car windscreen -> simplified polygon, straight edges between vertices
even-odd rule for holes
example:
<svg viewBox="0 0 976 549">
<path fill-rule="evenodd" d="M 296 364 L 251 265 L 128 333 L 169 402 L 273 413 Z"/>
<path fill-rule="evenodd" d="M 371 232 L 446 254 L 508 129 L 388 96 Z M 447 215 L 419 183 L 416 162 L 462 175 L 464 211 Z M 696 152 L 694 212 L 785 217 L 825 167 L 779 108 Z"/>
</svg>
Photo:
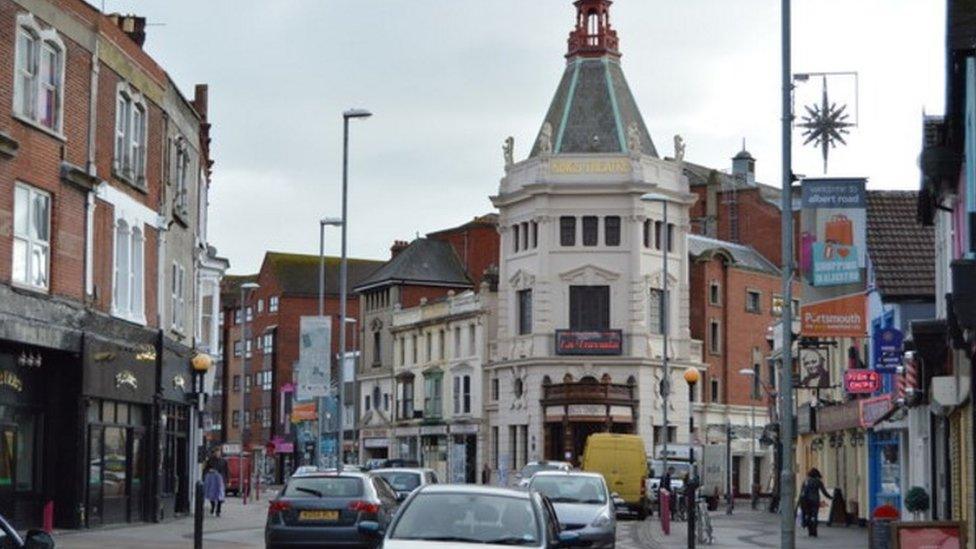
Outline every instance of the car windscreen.
<svg viewBox="0 0 976 549">
<path fill-rule="evenodd" d="M 554 503 L 606 504 L 606 491 L 602 479 L 586 476 L 561 475 L 557 476 L 544 475 L 534 477 L 530 485 L 530 490 L 538 492 L 546 496 Z"/>
<path fill-rule="evenodd" d="M 383 472 L 377 474 L 388 482 L 393 489 L 399 492 L 411 491 L 415 489 L 420 485 L 421 479 L 420 473 L 406 472 Z"/>
<path fill-rule="evenodd" d="M 493 544 L 519 546 L 537 546 L 542 535 L 537 516 L 529 499 L 501 495 L 460 493 L 427 493 L 421 492 L 403 509 L 390 535 L 391 539 L 439 541 L 451 541 L 461 543 Z"/>
<path fill-rule="evenodd" d="M 289 480 L 282 494 L 283 497 L 298 498 L 321 497 L 354 498 L 363 496 L 363 484 L 361 478 L 349 477 L 294 477 Z"/>
</svg>

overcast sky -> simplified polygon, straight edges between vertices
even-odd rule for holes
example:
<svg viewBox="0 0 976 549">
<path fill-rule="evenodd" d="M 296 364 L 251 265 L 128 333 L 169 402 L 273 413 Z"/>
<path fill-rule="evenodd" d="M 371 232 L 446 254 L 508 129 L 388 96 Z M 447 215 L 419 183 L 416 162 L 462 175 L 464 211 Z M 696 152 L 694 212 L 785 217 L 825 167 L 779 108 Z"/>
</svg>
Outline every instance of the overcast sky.
<svg viewBox="0 0 976 549">
<path fill-rule="evenodd" d="M 489 210 L 503 170 L 502 143 L 506 136 L 515 136 L 517 160 L 526 157 L 563 71 L 566 38 L 575 18 L 571 0 L 168 0 L 164 2 L 105 0 L 105 9 L 148 16 L 147 49 L 191 97 L 194 83 L 209 83 L 215 165 L 209 235 L 236 274 L 257 270 L 265 250 L 318 253 L 317 219 L 340 214 L 341 112 L 348 107 L 368 107 L 376 116 L 352 127 L 349 255 L 386 259 L 390 242 L 461 224 Z M 620 36 L 624 70 L 660 154 L 673 154 L 673 134 L 685 137 L 688 160 L 727 170 L 744 137 L 756 161 L 759 181 L 780 184 L 780 60 L 779 3 L 774 0 L 616 0 L 611 18 Z M 794 0 L 793 72 L 857 71 L 860 77 L 859 127 L 852 129 L 848 147 L 832 150 L 829 175 L 869 176 L 869 188 L 917 189 L 921 113 L 942 113 L 944 82 L 944 3 L 940 0 Z M 822 175 L 819 151 L 796 146 L 795 173 Z M 827 82 L 834 100 L 854 104 L 853 84 L 840 78 Z M 804 85 L 798 103 L 819 99 L 820 81 Z M 332 228 L 327 236 L 329 254 L 338 254 L 338 231 Z"/>
</svg>

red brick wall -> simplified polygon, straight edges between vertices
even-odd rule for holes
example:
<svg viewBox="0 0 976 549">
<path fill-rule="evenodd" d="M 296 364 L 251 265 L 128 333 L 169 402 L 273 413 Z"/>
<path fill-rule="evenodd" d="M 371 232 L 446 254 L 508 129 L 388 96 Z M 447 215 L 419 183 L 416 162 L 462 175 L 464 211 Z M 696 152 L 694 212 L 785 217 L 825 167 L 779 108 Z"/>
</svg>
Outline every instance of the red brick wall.
<svg viewBox="0 0 976 549">
<path fill-rule="evenodd" d="M 476 290 L 480 285 L 485 271 L 490 265 L 498 266 L 500 254 L 500 236 L 495 226 L 477 226 L 472 228 L 452 230 L 431 234 L 431 238 L 442 240 L 450 243 L 463 263 L 468 274 L 474 283 Z"/>
<path fill-rule="evenodd" d="M 87 157 L 87 135 L 90 91 L 89 80 L 91 65 L 90 53 L 64 35 L 60 35 L 66 47 L 62 131 L 66 140 L 61 140 L 12 116 L 16 16 L 25 12 L 12 2 L 2 2 L 0 6 L 0 28 L 9 29 L 0 39 L 0 64 L 10 70 L 0 80 L 0 104 L 6 106 L 0 119 L 0 130 L 19 142 L 19 150 L 13 158 L 0 158 L 0 282 L 11 282 L 14 183 L 18 181 L 51 193 L 51 217 L 50 294 L 80 301 L 84 296 L 84 217 L 85 200 L 84 193 L 60 182 L 60 166 L 62 159 L 83 167 Z M 38 24 L 45 28 L 49 27 L 47 22 L 36 17 Z"/>
<path fill-rule="evenodd" d="M 407 308 L 416 306 L 420 304 L 421 299 L 426 298 L 430 300 L 446 296 L 451 289 L 449 288 L 426 286 L 403 286 L 401 289 L 401 304 L 402 308 Z M 454 289 L 457 292 L 462 290 Z"/>
</svg>

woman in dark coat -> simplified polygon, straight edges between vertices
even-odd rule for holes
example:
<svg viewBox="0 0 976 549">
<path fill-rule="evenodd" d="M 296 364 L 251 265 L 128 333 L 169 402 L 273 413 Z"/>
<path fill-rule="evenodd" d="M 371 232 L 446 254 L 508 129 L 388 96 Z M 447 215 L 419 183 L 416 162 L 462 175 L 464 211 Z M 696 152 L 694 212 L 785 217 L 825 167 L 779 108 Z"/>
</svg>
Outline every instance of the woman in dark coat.
<svg viewBox="0 0 976 549">
<path fill-rule="evenodd" d="M 828 500 L 832 499 L 826 490 L 822 480 L 822 476 L 818 469 L 813 468 L 808 471 L 806 479 L 801 487 L 799 504 L 801 509 L 803 525 L 807 528 L 809 536 L 813 537 L 817 537 L 817 527 L 821 492 Z"/>
<path fill-rule="evenodd" d="M 204 475 L 204 486 L 205 498 L 210 501 L 211 507 L 210 514 L 220 517 L 222 504 L 225 498 L 225 486 L 223 476 L 214 468 L 208 468 Z"/>
</svg>

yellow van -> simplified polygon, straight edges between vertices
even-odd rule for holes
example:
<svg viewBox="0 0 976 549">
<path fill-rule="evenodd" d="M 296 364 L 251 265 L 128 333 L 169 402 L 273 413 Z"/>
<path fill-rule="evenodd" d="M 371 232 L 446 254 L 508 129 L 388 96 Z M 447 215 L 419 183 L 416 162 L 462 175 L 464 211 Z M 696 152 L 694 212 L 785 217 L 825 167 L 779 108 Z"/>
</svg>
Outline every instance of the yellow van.
<svg viewBox="0 0 976 549">
<path fill-rule="evenodd" d="M 619 495 L 626 503 L 629 509 L 637 513 L 641 521 L 646 517 L 649 508 L 646 492 L 647 459 L 643 439 L 636 435 L 605 433 L 596 433 L 588 436 L 581 465 L 584 471 L 602 473 L 610 491 Z"/>
</svg>

